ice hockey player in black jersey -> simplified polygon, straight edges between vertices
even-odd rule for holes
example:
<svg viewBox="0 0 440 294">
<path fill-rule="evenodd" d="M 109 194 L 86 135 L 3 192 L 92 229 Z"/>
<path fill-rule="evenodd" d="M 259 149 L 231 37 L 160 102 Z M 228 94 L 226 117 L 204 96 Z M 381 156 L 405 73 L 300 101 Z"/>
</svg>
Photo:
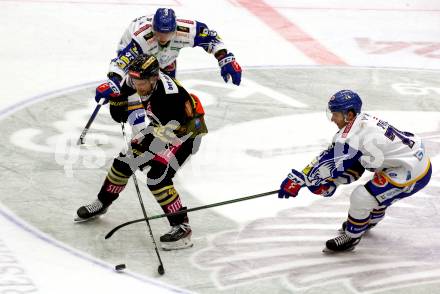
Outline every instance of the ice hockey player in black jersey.
<svg viewBox="0 0 440 294">
<path fill-rule="evenodd" d="M 129 179 L 136 169 L 150 168 L 147 174 L 147 186 L 165 213 L 171 213 L 186 209 L 182 204 L 180 197 L 173 184 L 173 178 L 180 167 L 191 155 L 197 151 L 202 136 L 208 132 L 204 120 L 204 110 L 198 98 L 194 95 L 189 93 L 180 85 L 178 81 L 162 73 L 159 69 L 159 63 L 153 55 L 141 54 L 129 65 L 127 76 L 122 83 L 121 90 L 110 96 L 110 112 L 113 119 L 117 122 L 129 122 L 133 125 L 145 112 L 150 121 L 147 125 L 131 138 L 131 152 L 121 153 L 114 160 L 96 200 L 89 205 L 81 206 L 77 211 L 76 221 L 87 221 L 105 213 L 110 206 L 124 189 Z M 191 236 L 192 231 L 186 213 L 167 217 L 172 229 L 160 238 L 162 249 L 167 250 L 180 249 L 192 246 Z M 115 92 L 114 89 L 107 88 L 101 91 Z"/>
</svg>

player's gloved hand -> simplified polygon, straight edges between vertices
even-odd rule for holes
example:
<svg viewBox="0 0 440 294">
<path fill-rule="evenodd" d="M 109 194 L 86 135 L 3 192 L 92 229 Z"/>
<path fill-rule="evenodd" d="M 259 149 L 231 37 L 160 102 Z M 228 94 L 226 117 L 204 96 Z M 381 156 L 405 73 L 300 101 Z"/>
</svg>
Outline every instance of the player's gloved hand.
<svg viewBox="0 0 440 294">
<path fill-rule="evenodd" d="M 225 82 L 228 82 L 230 76 L 232 79 L 232 83 L 236 85 L 240 85 L 241 79 L 242 70 L 239 64 L 235 61 L 235 56 L 230 52 L 223 56 L 219 59 L 218 63 L 221 69 L 221 74 Z"/>
<path fill-rule="evenodd" d="M 108 80 L 97 87 L 96 90 L 95 100 L 98 104 L 103 97 L 105 100 L 103 104 L 104 104 L 108 103 L 109 99 L 120 95 L 120 80 L 116 77 L 114 76 L 108 79 Z"/>
<path fill-rule="evenodd" d="M 148 133 L 148 130 L 146 129 L 142 129 L 136 134 L 132 137 L 131 142 L 132 145 L 140 145 L 142 141 L 143 141 L 145 137 Z"/>
<path fill-rule="evenodd" d="M 297 196 L 299 191 L 302 187 L 306 185 L 305 183 L 305 179 L 304 175 L 300 172 L 299 172 L 294 169 L 292 169 L 292 170 L 288 175 L 286 179 L 281 183 L 280 189 L 278 193 L 278 198 L 284 198 L 295 197 Z"/>
</svg>

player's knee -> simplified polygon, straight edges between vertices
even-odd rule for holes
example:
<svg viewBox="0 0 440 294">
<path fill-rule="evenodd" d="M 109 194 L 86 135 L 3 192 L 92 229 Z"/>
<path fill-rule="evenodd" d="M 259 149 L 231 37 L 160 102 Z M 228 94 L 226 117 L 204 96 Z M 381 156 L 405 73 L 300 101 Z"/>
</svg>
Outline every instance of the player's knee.
<svg viewBox="0 0 440 294">
<path fill-rule="evenodd" d="M 150 164 L 151 167 L 147 174 L 147 185 L 150 190 L 153 191 L 163 186 L 171 185 L 173 184 L 172 179 L 174 175 L 169 165 L 167 165 L 160 163 L 152 162 L 154 163 Z"/>
<path fill-rule="evenodd" d="M 122 153 L 118 156 L 120 157 L 115 158 L 112 165 L 112 169 L 116 170 L 115 171 L 123 176 L 123 175 L 128 177 L 132 175 L 133 173 L 133 172 L 130 166 L 124 159 L 126 159 L 126 158 Z"/>
<path fill-rule="evenodd" d="M 372 209 L 378 205 L 378 204 L 376 200 L 373 195 L 370 194 L 363 185 L 360 185 L 355 188 L 351 194 L 350 199 L 350 209 L 367 209 L 371 211 Z"/>
</svg>

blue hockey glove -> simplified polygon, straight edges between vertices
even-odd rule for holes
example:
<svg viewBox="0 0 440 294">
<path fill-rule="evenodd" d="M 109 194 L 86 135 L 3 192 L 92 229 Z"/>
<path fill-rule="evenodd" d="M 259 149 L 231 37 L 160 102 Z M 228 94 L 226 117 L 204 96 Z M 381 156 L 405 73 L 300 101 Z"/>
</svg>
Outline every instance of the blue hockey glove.
<svg viewBox="0 0 440 294">
<path fill-rule="evenodd" d="M 304 175 L 300 172 L 296 171 L 295 169 L 291 169 L 293 170 L 288 174 L 287 178 L 283 181 L 280 187 L 280 189 L 278 193 L 278 198 L 284 198 L 295 197 L 297 196 L 299 191 L 302 187 L 306 185 Z"/>
<path fill-rule="evenodd" d="M 232 83 L 236 85 L 240 85 L 241 80 L 241 76 L 242 70 L 240 66 L 235 60 L 235 56 L 230 52 L 217 61 L 221 69 L 221 74 L 225 82 L 227 83 L 230 76 L 232 79 Z"/>
<path fill-rule="evenodd" d="M 111 77 L 105 82 L 98 86 L 96 89 L 95 102 L 99 103 L 101 99 L 105 99 L 104 104 L 108 103 L 109 99 L 120 95 L 120 80 L 115 77 Z"/>
</svg>

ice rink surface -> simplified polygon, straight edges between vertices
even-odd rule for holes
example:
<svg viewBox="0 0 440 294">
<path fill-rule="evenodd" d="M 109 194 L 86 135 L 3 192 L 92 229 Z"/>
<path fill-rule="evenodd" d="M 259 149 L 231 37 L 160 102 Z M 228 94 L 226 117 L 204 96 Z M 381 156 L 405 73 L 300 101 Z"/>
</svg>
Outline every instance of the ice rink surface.
<svg viewBox="0 0 440 294">
<path fill-rule="evenodd" d="M 0 1 L 1 70 L 0 129 L 2 134 L 0 173 L 3 182 L 0 195 L 0 293 L 220 293 L 440 293 L 440 238 L 439 231 L 440 159 L 440 3 L 436 1 L 232 1 L 178 1 L 30 0 Z M 336 91 L 347 88 L 357 91 L 364 100 L 364 110 L 387 120 L 400 129 L 417 133 L 423 137 L 433 163 L 433 176 L 428 187 L 419 193 L 392 206 L 383 222 L 365 236 L 353 253 L 329 256 L 320 253 L 326 240 L 335 236 L 341 223 L 346 218 L 350 193 L 358 183 L 340 188 L 334 197 L 323 199 L 303 190 L 296 199 L 280 200 L 275 195 L 190 213 L 194 247 L 176 252 L 161 252 L 166 274 L 161 277 L 157 274 L 157 260 L 144 223 L 136 224 L 120 230 L 111 239 L 103 240 L 106 233 L 117 225 L 142 215 L 132 182 L 102 218 L 90 223 L 73 224 L 73 216 L 77 208 L 95 198 L 113 158 L 123 145 L 119 125 L 111 121 L 107 106 L 103 108 L 87 137 L 87 142 L 104 144 L 100 147 L 78 148 L 75 143 L 94 107 L 94 89 L 105 76 L 120 37 L 130 21 L 139 16 L 153 13 L 159 7 L 172 7 L 180 18 L 199 19 L 218 32 L 243 69 L 243 83 L 238 87 L 223 82 L 215 59 L 199 48 L 182 50 L 178 62 L 178 77 L 182 84 L 200 97 L 205 107 L 209 134 L 204 138 L 200 150 L 178 173 L 175 183 L 186 206 L 193 207 L 275 190 L 291 168 L 302 168 L 329 143 L 336 129 L 325 117 L 327 99 Z M 143 184 L 141 190 L 149 215 L 161 214 L 160 208 Z M 151 220 L 156 238 L 168 230 L 166 220 Z M 122 263 L 128 265 L 125 273 L 115 273 L 113 266 Z M 372 175 L 366 173 L 359 182 L 366 182 Z"/>
</svg>

